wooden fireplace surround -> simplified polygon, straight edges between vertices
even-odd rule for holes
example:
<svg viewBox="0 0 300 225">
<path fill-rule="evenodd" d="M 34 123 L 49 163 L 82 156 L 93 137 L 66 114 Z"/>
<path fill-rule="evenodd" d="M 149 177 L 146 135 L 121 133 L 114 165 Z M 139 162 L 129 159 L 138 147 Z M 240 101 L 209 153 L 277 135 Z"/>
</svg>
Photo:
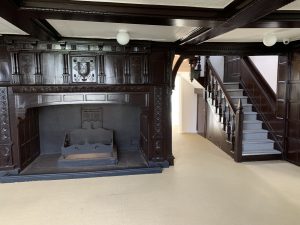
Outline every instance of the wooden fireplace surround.
<svg viewBox="0 0 300 225">
<path fill-rule="evenodd" d="M 171 63 L 174 56 L 168 47 L 156 46 L 150 43 L 136 43 L 123 47 L 112 41 L 100 42 L 65 42 L 59 43 L 41 42 L 25 39 L 9 40 L 3 42 L 0 48 L 0 63 L 1 67 L 0 76 L 0 170 L 22 170 L 38 156 L 40 151 L 39 146 L 38 115 L 38 107 L 44 106 L 70 104 L 113 104 L 136 105 L 141 108 L 140 121 L 140 148 L 150 165 L 173 165 L 173 160 L 171 140 L 171 106 L 170 101 L 172 89 Z M 95 61 L 93 66 L 87 72 L 93 71 L 92 80 L 78 82 L 74 82 L 74 65 L 71 60 L 75 57 L 92 57 Z"/>
</svg>

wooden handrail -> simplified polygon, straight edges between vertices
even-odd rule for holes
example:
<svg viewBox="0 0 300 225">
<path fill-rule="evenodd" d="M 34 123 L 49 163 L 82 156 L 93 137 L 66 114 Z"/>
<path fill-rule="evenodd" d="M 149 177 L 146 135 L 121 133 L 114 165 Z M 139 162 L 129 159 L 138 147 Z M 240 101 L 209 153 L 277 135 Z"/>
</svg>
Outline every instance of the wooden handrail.
<svg viewBox="0 0 300 225">
<path fill-rule="evenodd" d="M 222 90 L 225 98 L 226 98 L 227 103 L 228 101 L 229 106 L 234 113 L 235 115 L 236 113 L 236 108 L 231 99 L 226 89 L 223 84 L 222 80 L 220 78 L 219 74 L 216 72 L 209 59 L 207 59 L 207 61 L 209 68 L 212 72 L 212 74 L 217 80 L 218 84 Z"/>
<path fill-rule="evenodd" d="M 243 67 L 248 70 L 249 74 L 252 78 L 252 80 L 256 83 L 257 87 L 261 90 L 260 94 L 261 93 L 265 96 L 269 103 L 272 107 L 273 112 L 275 112 L 276 108 L 276 95 L 268 83 L 264 78 L 260 72 L 249 57 L 247 56 L 241 58 L 241 62 L 245 65 L 247 66 Z"/>
</svg>

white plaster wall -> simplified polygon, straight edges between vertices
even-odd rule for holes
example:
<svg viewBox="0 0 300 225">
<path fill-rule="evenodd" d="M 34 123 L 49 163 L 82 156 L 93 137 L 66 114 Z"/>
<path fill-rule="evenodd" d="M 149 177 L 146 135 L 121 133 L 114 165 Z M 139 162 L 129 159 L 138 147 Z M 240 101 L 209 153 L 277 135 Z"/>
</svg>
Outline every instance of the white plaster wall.
<svg viewBox="0 0 300 225">
<path fill-rule="evenodd" d="M 216 71 L 219 75 L 222 81 L 223 81 L 224 75 L 224 56 L 210 56 L 210 61 L 213 66 L 214 67 Z"/>
<path fill-rule="evenodd" d="M 250 56 L 250 58 L 258 69 L 262 75 L 269 84 L 270 86 L 276 94 L 277 86 L 277 81 L 278 61 L 278 56 Z"/>
<path fill-rule="evenodd" d="M 178 126 L 178 132 L 183 133 L 197 133 L 196 127 L 197 125 L 197 96 L 194 92 L 194 88 L 202 88 L 202 86 L 196 81 L 191 82 L 189 78 L 190 74 L 186 72 L 179 72 L 176 79 L 175 84 L 175 89 L 172 94 L 172 118 L 173 126 Z"/>
<path fill-rule="evenodd" d="M 181 114 L 181 77 L 179 76 L 177 76 L 175 80 L 175 88 L 172 93 L 171 99 L 172 103 L 172 125 L 174 126 L 178 126 L 179 128 L 179 124 L 181 126 L 180 122 Z"/>
</svg>

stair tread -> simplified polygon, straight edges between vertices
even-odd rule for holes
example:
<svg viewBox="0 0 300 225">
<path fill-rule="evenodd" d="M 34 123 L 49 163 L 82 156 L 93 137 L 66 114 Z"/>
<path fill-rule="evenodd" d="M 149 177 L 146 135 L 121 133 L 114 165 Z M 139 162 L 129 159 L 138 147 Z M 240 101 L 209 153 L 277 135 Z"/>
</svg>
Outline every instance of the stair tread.
<svg viewBox="0 0 300 225">
<path fill-rule="evenodd" d="M 246 103 L 248 104 L 244 104 L 241 106 L 252 106 L 252 104 Z M 235 104 L 233 105 L 237 105 L 239 104 Z"/>
<path fill-rule="evenodd" d="M 237 88 L 239 89 L 233 88 L 229 89 L 226 89 L 227 92 L 238 91 L 245 91 L 243 89 Z"/>
<path fill-rule="evenodd" d="M 245 120 L 242 122 L 247 123 L 262 123 L 262 121 L 260 120 Z"/>
<path fill-rule="evenodd" d="M 223 82 L 223 84 L 239 84 L 239 82 Z"/>
<path fill-rule="evenodd" d="M 268 133 L 268 130 L 262 129 L 257 129 L 259 130 L 252 129 L 254 130 L 243 130 L 243 133 Z"/>
<path fill-rule="evenodd" d="M 275 155 L 281 154 L 281 152 L 273 149 L 263 149 L 265 150 L 257 151 L 253 151 L 249 150 L 243 151 L 242 155 L 244 156 L 247 155 L 270 155 L 277 154 Z"/>
<path fill-rule="evenodd" d="M 274 141 L 269 139 L 252 139 L 250 140 L 245 140 L 247 141 L 243 140 L 242 143 L 243 144 L 259 144 L 270 143 L 274 143 Z"/>
<path fill-rule="evenodd" d="M 244 114 L 253 114 L 253 115 L 258 113 L 256 112 L 251 111 L 247 112 L 244 112 Z"/>
<path fill-rule="evenodd" d="M 246 96 L 231 96 L 232 99 L 241 99 L 239 98 L 244 99 L 248 99 L 248 97 Z"/>
</svg>

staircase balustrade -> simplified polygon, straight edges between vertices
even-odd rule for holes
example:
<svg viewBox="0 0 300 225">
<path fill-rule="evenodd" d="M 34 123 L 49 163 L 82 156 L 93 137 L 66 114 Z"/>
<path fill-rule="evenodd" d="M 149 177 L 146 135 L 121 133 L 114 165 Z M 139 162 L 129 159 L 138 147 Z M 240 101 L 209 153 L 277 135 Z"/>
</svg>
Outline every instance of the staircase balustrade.
<svg viewBox="0 0 300 225">
<path fill-rule="evenodd" d="M 232 151 L 235 161 L 241 161 L 242 152 L 243 124 L 243 111 L 242 102 L 240 98 L 237 108 L 234 104 L 230 96 L 226 90 L 220 77 L 215 70 L 212 65 L 208 57 L 206 57 L 205 73 L 207 76 L 206 96 L 206 100 L 210 99 L 211 104 L 215 107 L 215 112 L 218 116 L 218 119 L 222 126 L 222 128 L 226 135 L 227 142 L 231 143 L 232 147 L 231 151 Z"/>
</svg>

